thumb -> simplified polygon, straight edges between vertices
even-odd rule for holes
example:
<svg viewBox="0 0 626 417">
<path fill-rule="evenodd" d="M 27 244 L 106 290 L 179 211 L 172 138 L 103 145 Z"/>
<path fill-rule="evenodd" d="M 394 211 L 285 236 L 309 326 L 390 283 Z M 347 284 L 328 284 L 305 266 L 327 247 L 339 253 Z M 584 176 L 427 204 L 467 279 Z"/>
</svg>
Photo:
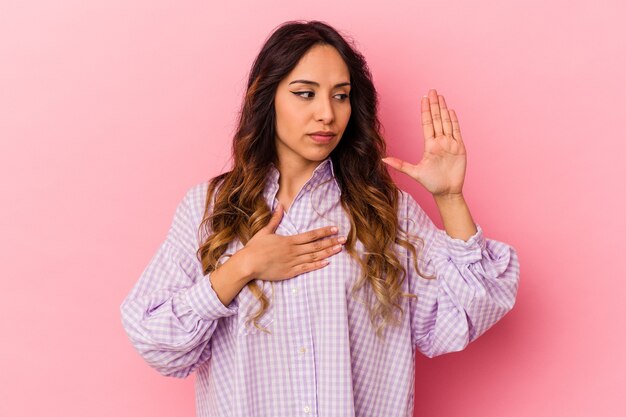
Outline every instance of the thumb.
<svg viewBox="0 0 626 417">
<path fill-rule="evenodd" d="M 415 167 L 415 166 L 395 157 L 386 157 L 381 159 L 382 161 L 395 169 L 408 175 L 411 175 L 412 171 Z"/>
<path fill-rule="evenodd" d="M 270 219 L 269 223 L 263 228 L 263 231 L 267 233 L 274 233 L 278 226 L 282 218 L 283 214 L 283 207 L 281 203 L 278 203 L 276 208 Z"/>
</svg>

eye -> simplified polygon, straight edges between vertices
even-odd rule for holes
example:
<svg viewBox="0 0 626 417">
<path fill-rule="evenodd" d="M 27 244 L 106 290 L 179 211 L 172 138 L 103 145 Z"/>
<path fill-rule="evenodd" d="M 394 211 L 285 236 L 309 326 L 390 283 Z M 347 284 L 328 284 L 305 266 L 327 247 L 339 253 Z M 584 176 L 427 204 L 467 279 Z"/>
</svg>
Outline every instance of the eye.
<svg viewBox="0 0 626 417">
<path fill-rule="evenodd" d="M 294 94 L 301 97 L 306 99 L 311 98 L 314 93 L 315 92 L 309 91 L 301 91 L 299 92 L 291 92 Z M 345 94 L 338 94 L 334 96 L 340 96 L 339 100 L 342 101 L 347 100 L 345 99 L 349 98 L 349 95 Z M 311 95 L 309 96 L 303 96 L 307 94 Z"/>
<path fill-rule="evenodd" d="M 300 92 L 291 92 L 294 94 L 303 98 L 313 98 L 311 97 L 306 97 L 301 94 L 314 94 L 313 92 L 309 91 L 302 91 Z"/>
</svg>

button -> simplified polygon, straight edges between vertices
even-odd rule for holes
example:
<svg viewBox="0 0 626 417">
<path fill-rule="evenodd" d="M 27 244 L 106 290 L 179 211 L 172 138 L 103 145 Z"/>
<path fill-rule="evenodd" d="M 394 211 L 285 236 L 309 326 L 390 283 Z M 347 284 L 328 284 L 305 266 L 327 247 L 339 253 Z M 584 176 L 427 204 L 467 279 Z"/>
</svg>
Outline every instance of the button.
<svg viewBox="0 0 626 417">
<path fill-rule="evenodd" d="M 297 293 L 297 288 L 292 288 L 292 293 L 295 294 Z"/>
<path fill-rule="evenodd" d="M 309 406 L 307 405 L 303 407 L 303 411 L 306 413 L 310 413 L 311 410 Z"/>
<path fill-rule="evenodd" d="M 304 347 L 300 347 L 299 351 L 302 355 L 303 354 L 306 352 L 306 348 Z"/>
</svg>

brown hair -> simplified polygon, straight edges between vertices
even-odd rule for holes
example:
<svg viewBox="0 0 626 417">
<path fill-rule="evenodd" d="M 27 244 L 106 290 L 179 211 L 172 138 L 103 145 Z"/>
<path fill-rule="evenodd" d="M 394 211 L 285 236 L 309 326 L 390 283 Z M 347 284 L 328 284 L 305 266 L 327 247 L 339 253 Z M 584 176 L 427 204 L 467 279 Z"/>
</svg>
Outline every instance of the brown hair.
<svg viewBox="0 0 626 417">
<path fill-rule="evenodd" d="M 348 67 L 352 86 L 350 95 L 351 115 L 341 140 L 331 154 L 336 179 L 341 188 L 341 203 L 350 218 L 350 229 L 344 246 L 349 255 L 358 261 L 361 267 L 361 276 L 354 286 L 352 294 L 368 283 L 378 301 L 374 307 L 368 305 L 372 325 L 376 326 L 376 333 L 379 337 L 385 324 L 394 321 L 393 308 L 403 311 L 398 301 L 400 296 L 415 297 L 401 292 L 401 285 L 407 274 L 393 247 L 397 244 L 412 252 L 415 268 L 420 275 L 415 248 L 399 225 L 397 215 L 399 192 L 381 159 L 386 154 L 386 145 L 380 133 L 380 123 L 377 116 L 378 98 L 368 66 L 363 56 L 344 39 L 334 28 L 321 21 L 288 21 L 279 26 L 266 41 L 252 65 L 233 143 L 233 169 L 211 179 L 207 195 L 205 214 L 201 226 L 207 231 L 207 239 L 200 246 L 198 253 L 205 275 L 218 268 L 218 262 L 232 240 L 238 238 L 245 245 L 250 238 L 268 223 L 272 214 L 263 197 L 266 178 L 271 163 L 276 163 L 274 98 L 278 83 L 295 67 L 302 56 L 314 45 L 330 45 L 338 51 Z M 260 302 L 260 310 L 251 318 L 258 329 L 257 319 L 263 315 L 270 303 L 253 279 L 246 285 Z M 364 245 L 364 257 L 360 257 L 355 249 L 357 239 Z M 216 191 L 212 213 L 209 212 L 214 191 Z"/>
</svg>

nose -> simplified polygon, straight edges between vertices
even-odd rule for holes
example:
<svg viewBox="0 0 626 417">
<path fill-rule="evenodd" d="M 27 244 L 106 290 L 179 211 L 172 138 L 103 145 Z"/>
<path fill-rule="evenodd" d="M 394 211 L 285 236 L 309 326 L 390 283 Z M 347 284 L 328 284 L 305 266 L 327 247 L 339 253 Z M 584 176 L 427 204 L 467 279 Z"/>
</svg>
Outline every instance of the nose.
<svg viewBox="0 0 626 417">
<path fill-rule="evenodd" d="M 315 113 L 315 119 L 324 123 L 325 124 L 330 124 L 334 119 L 334 111 L 330 99 L 326 98 L 322 98 L 316 101 L 318 101 Z"/>
</svg>

